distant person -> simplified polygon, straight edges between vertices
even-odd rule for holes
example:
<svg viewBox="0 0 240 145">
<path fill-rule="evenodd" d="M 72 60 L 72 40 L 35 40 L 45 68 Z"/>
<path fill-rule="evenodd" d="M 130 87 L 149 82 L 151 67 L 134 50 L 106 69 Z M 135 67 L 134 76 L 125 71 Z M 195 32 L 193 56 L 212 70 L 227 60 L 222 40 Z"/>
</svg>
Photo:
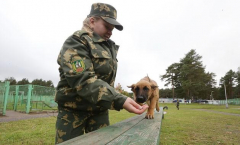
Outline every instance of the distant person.
<svg viewBox="0 0 240 145">
<path fill-rule="evenodd" d="M 179 100 L 177 98 L 176 106 L 179 111 Z"/>
<path fill-rule="evenodd" d="M 116 21 L 117 15 L 116 9 L 112 5 L 101 3 L 92 4 L 90 13 L 83 22 L 83 26 L 81 30 L 77 31 L 65 41 L 58 57 L 60 80 L 57 87 L 57 91 L 55 100 L 58 104 L 58 115 L 56 123 L 56 143 L 60 143 L 70 139 L 109 125 L 109 118 L 108 109 L 112 109 L 118 111 L 124 108 L 128 111 L 137 114 L 141 114 L 149 107 L 146 105 L 140 106 L 132 99 L 121 94 L 113 88 L 117 70 L 117 58 L 116 58 L 119 46 L 114 43 L 110 38 L 112 34 L 112 30 L 115 28 L 121 31 L 123 27 L 120 23 Z"/>
</svg>

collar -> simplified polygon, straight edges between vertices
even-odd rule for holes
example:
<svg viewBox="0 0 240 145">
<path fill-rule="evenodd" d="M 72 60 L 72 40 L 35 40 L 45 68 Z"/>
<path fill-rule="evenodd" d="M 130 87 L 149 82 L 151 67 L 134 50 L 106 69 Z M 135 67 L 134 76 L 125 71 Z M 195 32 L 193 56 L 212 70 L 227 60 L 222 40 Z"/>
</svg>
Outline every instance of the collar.
<svg viewBox="0 0 240 145">
<path fill-rule="evenodd" d="M 93 42 L 100 42 L 107 41 L 105 40 L 99 36 L 99 35 L 94 32 L 93 31 L 93 35 L 92 38 Z"/>
<path fill-rule="evenodd" d="M 99 36 L 98 34 L 94 32 L 90 34 L 89 34 L 90 33 L 85 30 L 83 28 L 82 30 L 76 31 L 73 35 L 77 36 L 77 37 L 81 38 L 81 35 L 86 34 L 88 34 L 88 37 L 91 39 L 92 39 L 92 41 L 96 43 L 101 42 L 105 42 L 103 41 L 107 42 L 111 42 L 114 43 L 111 39 L 107 40 L 107 41 Z"/>
</svg>

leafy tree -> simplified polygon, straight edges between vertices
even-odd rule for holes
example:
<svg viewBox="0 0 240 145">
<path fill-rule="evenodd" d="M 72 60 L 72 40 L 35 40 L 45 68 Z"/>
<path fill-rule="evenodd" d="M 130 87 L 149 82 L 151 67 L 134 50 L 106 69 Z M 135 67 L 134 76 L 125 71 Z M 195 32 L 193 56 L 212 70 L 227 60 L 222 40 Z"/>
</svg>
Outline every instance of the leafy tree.
<svg viewBox="0 0 240 145">
<path fill-rule="evenodd" d="M 10 83 L 10 85 L 16 85 L 17 83 L 16 79 L 13 77 L 8 77 L 10 78 L 5 78 L 5 81 L 9 81 Z"/>
<path fill-rule="evenodd" d="M 23 78 L 23 79 L 17 82 L 17 85 L 21 85 L 30 84 L 27 78 Z"/>
<path fill-rule="evenodd" d="M 226 86 L 227 98 L 229 99 L 234 98 L 233 95 L 233 86 L 235 85 L 236 73 L 233 71 L 231 70 L 227 72 L 224 77 L 223 76 L 220 80 L 224 85 L 222 85 L 222 87 Z"/>
<path fill-rule="evenodd" d="M 216 84 L 216 82 L 214 78 L 216 75 L 213 73 L 206 72 L 208 73 L 204 73 L 202 77 L 201 86 L 198 87 L 200 87 L 199 92 L 199 97 L 200 95 L 202 99 L 211 99 L 208 97 L 212 94 L 211 92 L 215 90 L 213 89 L 215 84 Z M 215 93 L 216 95 L 216 92 Z"/>
<path fill-rule="evenodd" d="M 202 77 L 204 74 L 204 68 L 201 61 L 200 60 L 202 57 L 200 55 L 196 54 L 196 51 L 194 50 L 190 50 L 190 52 L 186 54 L 185 58 L 181 59 L 180 61 L 182 64 L 182 66 L 180 70 L 180 80 L 182 83 L 182 87 L 187 96 L 187 98 L 190 98 L 195 96 L 199 96 L 200 86 L 202 86 Z"/>
<path fill-rule="evenodd" d="M 133 92 L 128 92 L 129 97 L 133 99 L 134 99 L 133 94 Z"/>
<path fill-rule="evenodd" d="M 172 90 L 168 88 L 164 89 L 161 89 L 159 90 L 160 98 L 171 98 L 172 96 Z"/>
<path fill-rule="evenodd" d="M 237 96 L 235 97 L 240 98 L 240 66 L 238 72 L 235 73 L 235 76 L 236 80 L 235 78 L 236 86 L 236 87 L 234 91 L 234 96 Z"/>
<path fill-rule="evenodd" d="M 160 76 L 160 77 L 163 82 L 164 79 L 166 83 L 165 86 L 171 85 L 172 87 L 172 96 L 173 100 L 175 98 L 175 94 L 174 89 L 177 85 L 178 83 L 179 85 L 179 81 L 178 81 L 180 70 L 179 72 L 180 65 L 179 63 L 175 63 L 171 65 L 166 69 L 166 74 Z"/>
<path fill-rule="evenodd" d="M 118 84 L 115 88 L 117 91 L 126 96 L 130 97 L 129 93 L 128 92 L 123 90 L 121 84 L 119 82 Z"/>
<path fill-rule="evenodd" d="M 201 60 L 202 56 L 198 55 L 195 50 L 189 50 L 191 51 L 187 53 L 183 59 L 181 59 L 179 63 L 175 63 L 169 66 L 166 70 L 166 74 L 160 76 L 161 80 L 165 80 L 166 82 L 165 86 L 172 85 L 173 95 L 175 98 L 174 91 L 175 90 L 176 95 L 178 98 L 193 99 L 208 99 L 210 94 L 213 90 L 213 87 L 216 83 L 214 79 L 215 75 L 214 73 L 206 72 Z"/>
<path fill-rule="evenodd" d="M 52 81 L 50 80 L 49 79 L 46 83 L 46 86 L 50 87 L 54 87 L 54 85 Z"/>
<path fill-rule="evenodd" d="M 44 80 L 40 79 L 34 79 L 32 82 L 33 85 L 43 85 L 43 82 L 42 81 Z"/>
<path fill-rule="evenodd" d="M 121 94 L 125 95 L 126 96 L 130 97 L 129 93 L 126 91 L 122 90 Z"/>
<path fill-rule="evenodd" d="M 224 98 L 220 98 L 219 93 L 219 89 L 221 88 L 217 87 L 213 87 L 212 90 L 212 98 L 211 99 L 217 100 L 221 100 L 225 98 L 223 97 Z M 210 96 L 209 97 L 210 99 Z"/>
<path fill-rule="evenodd" d="M 37 85 L 50 87 L 54 87 L 53 82 L 51 80 L 47 81 L 40 79 L 34 79 L 32 82 L 33 85 Z"/>
</svg>

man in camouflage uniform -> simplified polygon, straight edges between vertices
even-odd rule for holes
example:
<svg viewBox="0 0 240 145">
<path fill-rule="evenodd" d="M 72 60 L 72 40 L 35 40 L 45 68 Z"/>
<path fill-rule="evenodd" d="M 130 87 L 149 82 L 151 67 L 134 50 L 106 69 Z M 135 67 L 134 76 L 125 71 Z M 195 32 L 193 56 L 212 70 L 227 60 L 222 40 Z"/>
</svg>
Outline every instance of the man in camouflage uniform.
<svg viewBox="0 0 240 145">
<path fill-rule="evenodd" d="M 176 106 L 179 111 L 179 100 L 177 98 Z"/>
<path fill-rule="evenodd" d="M 76 32 L 65 41 L 58 57 L 58 63 L 60 66 L 59 70 L 60 74 L 60 80 L 57 87 L 56 100 L 58 104 L 58 115 L 56 125 L 56 144 L 78 136 L 109 125 L 108 109 L 119 110 L 123 108 L 132 113 L 141 114 L 149 107 L 145 105 L 141 106 L 131 99 L 121 94 L 114 89 L 114 84 L 117 68 L 117 58 L 116 58 L 119 46 L 109 39 L 112 34 L 112 30 L 115 28 L 121 31 L 124 27 L 116 21 L 117 15 L 116 9 L 110 5 L 101 3 L 96 3 L 92 5 L 90 13 L 83 23 L 83 27 L 82 30 Z"/>
</svg>

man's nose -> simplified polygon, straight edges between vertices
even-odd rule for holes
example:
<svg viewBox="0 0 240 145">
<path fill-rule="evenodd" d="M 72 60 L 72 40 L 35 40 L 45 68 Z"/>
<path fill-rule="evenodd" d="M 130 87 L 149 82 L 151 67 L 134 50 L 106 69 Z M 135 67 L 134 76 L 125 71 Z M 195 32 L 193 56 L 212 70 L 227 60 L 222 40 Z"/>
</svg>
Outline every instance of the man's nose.
<svg viewBox="0 0 240 145">
<path fill-rule="evenodd" d="M 112 30 L 108 30 L 108 35 L 112 36 L 110 35 L 112 35 Z"/>
</svg>

